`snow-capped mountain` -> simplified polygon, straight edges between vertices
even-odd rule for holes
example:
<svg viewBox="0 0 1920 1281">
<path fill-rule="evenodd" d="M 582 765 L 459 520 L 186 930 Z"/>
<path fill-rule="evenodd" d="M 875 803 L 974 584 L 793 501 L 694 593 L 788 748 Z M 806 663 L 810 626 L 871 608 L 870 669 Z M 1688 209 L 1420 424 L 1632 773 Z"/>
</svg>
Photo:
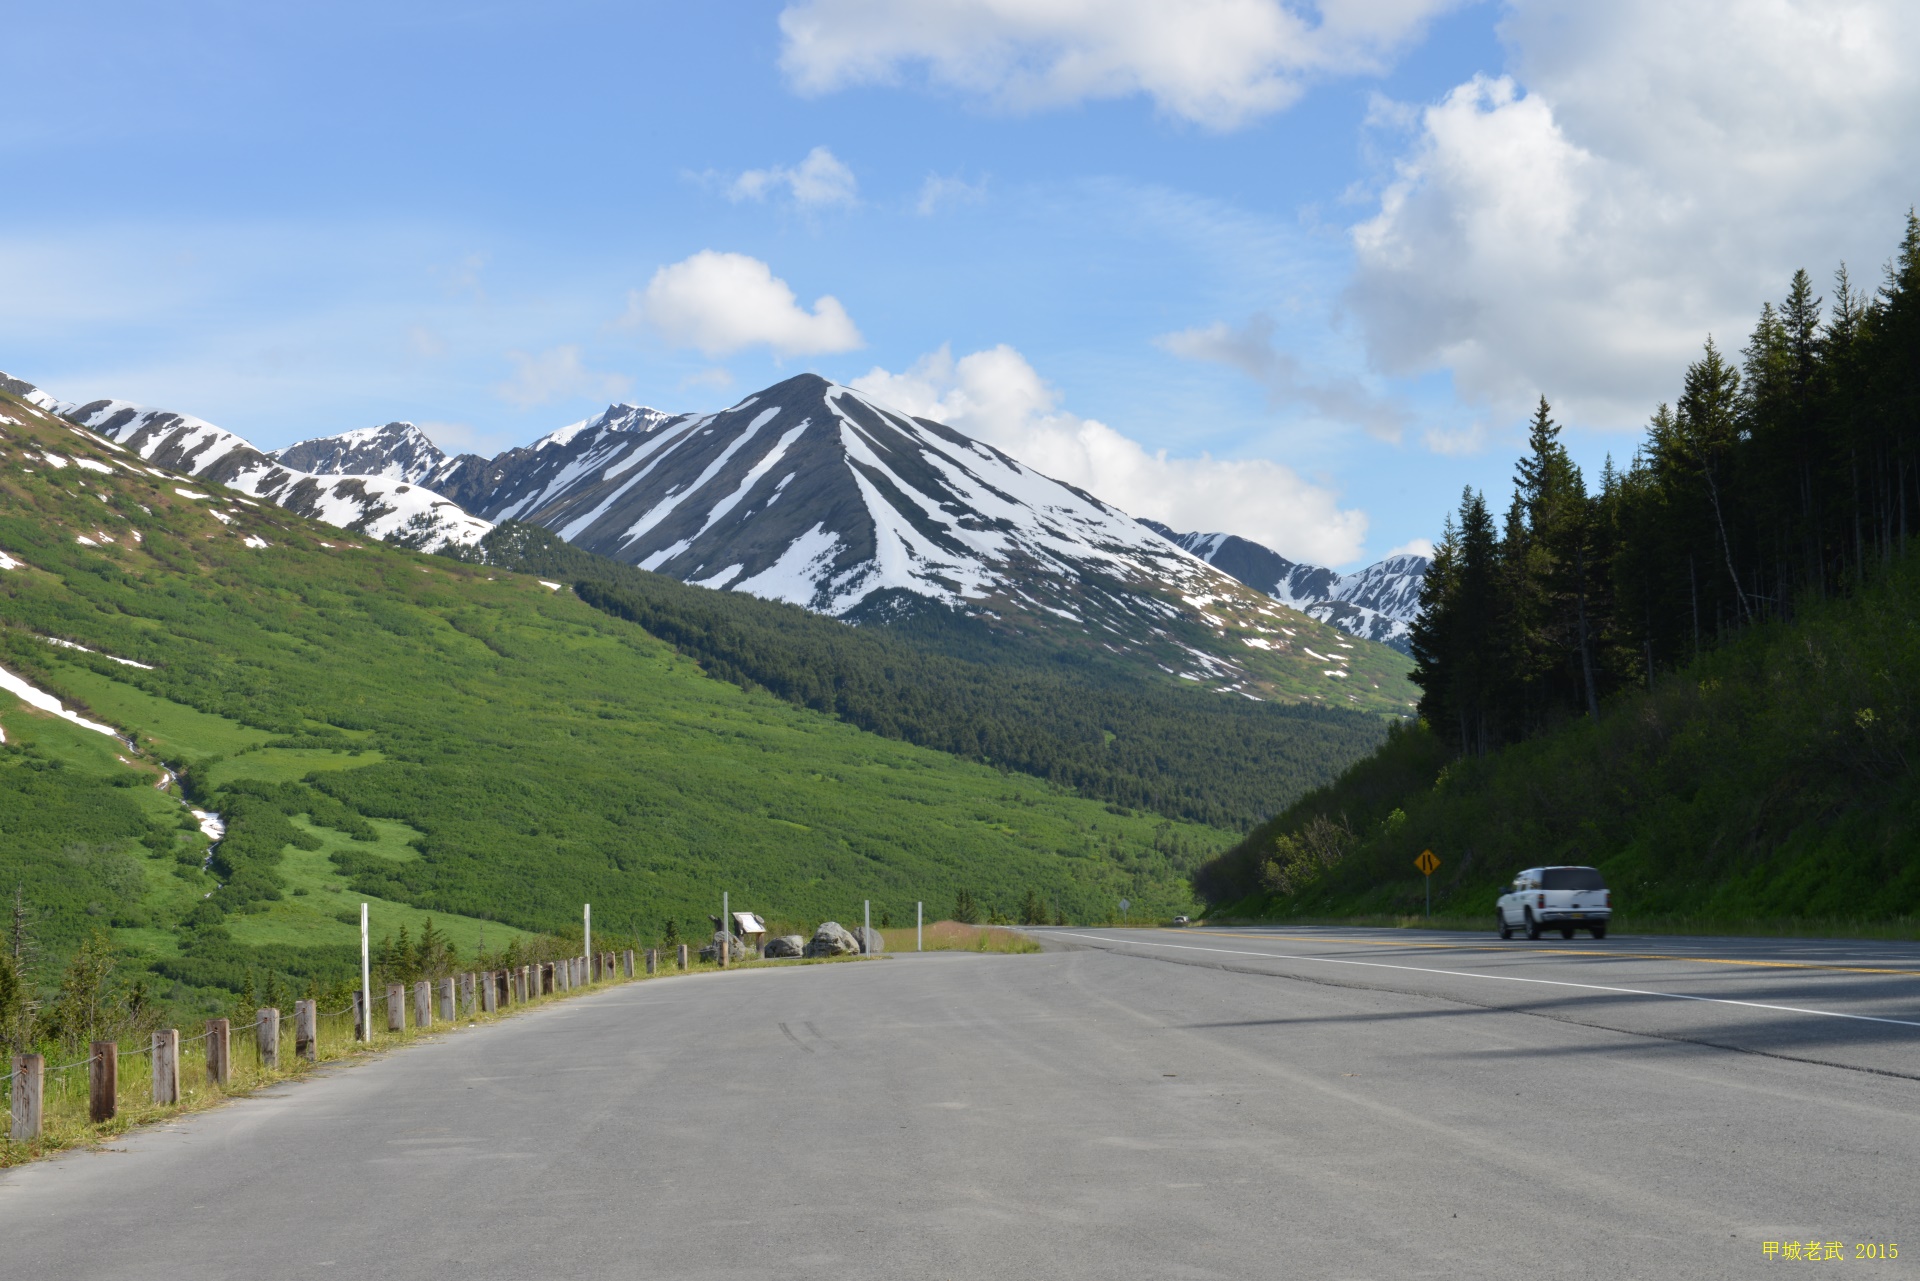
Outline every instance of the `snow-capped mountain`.
<svg viewBox="0 0 1920 1281">
<path fill-rule="evenodd" d="M 277 462 L 240 436 L 191 416 L 110 399 L 84 403 L 54 402 L 53 411 L 128 449 L 149 463 L 230 487 L 335 526 L 426 550 L 475 542 L 492 527 L 429 489 L 389 476 L 374 474 L 314 474 Z M 9 381 L 8 389 L 30 400 Z"/>
<path fill-rule="evenodd" d="M 308 440 L 268 454 L 270 458 L 288 468 L 312 474 L 378 476 L 429 486 L 426 478 L 449 460 L 446 454 L 412 423 L 396 421 L 379 427 L 354 430 L 332 437 Z"/>
<path fill-rule="evenodd" d="M 1421 585 L 1431 562 L 1424 556 L 1405 554 L 1390 557 L 1347 576 L 1330 569 L 1291 561 L 1256 542 L 1225 533 L 1179 533 L 1155 521 L 1142 521 L 1147 527 L 1252 587 L 1347 632 L 1408 652 L 1410 624 L 1418 616 Z"/>
<path fill-rule="evenodd" d="M 716 414 L 674 416 L 623 404 L 481 465 L 456 460 L 427 479 L 480 517 L 535 523 L 590 551 L 703 586 L 742 591 L 855 621 L 884 620 L 935 602 L 1028 634 L 1042 633 L 1147 659 L 1171 674 L 1256 696 L 1268 691 L 1401 707 L 1398 691 L 1375 692 L 1397 669 L 1357 671 L 1355 647 L 1145 529 L 1125 513 L 938 422 L 911 417 L 811 374 L 793 377 Z"/>
</svg>

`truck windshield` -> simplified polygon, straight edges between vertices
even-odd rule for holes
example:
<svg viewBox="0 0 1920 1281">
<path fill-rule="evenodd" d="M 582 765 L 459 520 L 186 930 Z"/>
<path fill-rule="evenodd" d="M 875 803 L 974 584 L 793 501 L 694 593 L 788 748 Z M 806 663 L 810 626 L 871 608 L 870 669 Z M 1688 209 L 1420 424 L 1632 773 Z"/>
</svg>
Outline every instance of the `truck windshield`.
<svg viewBox="0 0 1920 1281">
<path fill-rule="evenodd" d="M 1542 888 L 1546 890 L 1585 891 L 1597 891 L 1605 889 L 1604 881 L 1598 871 L 1592 868 L 1565 867 L 1545 869 L 1542 874 Z"/>
</svg>

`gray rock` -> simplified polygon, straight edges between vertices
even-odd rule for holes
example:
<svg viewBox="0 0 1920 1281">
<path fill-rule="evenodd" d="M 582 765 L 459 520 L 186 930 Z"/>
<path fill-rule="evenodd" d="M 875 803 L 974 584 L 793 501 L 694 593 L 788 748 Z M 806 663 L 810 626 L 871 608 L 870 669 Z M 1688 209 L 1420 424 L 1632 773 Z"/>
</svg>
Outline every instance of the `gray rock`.
<svg viewBox="0 0 1920 1281">
<path fill-rule="evenodd" d="M 854 936 L 837 922 L 829 921 L 819 925 L 804 952 L 809 957 L 826 957 L 856 954 L 860 951 L 860 945 Z"/>
<path fill-rule="evenodd" d="M 719 949 L 724 946 L 728 948 L 729 963 L 737 963 L 745 960 L 748 954 L 745 942 L 738 937 L 723 931 L 715 931 L 709 944 L 701 948 L 699 954 L 702 960 L 711 961 L 716 960 L 720 954 Z"/>
<path fill-rule="evenodd" d="M 774 937 L 768 940 L 764 948 L 764 955 L 769 958 L 796 958 L 805 955 L 806 940 L 798 934 Z"/>
<path fill-rule="evenodd" d="M 885 949 L 884 939 L 877 928 L 862 926 L 855 933 L 860 944 L 862 953 L 870 955 L 883 953 Z"/>
</svg>

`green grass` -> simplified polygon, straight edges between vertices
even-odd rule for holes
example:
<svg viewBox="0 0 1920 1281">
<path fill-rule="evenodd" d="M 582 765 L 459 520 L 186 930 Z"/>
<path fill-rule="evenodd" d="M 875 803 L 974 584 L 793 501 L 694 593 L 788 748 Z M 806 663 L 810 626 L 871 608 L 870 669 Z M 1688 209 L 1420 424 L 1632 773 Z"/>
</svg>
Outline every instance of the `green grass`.
<svg viewBox="0 0 1920 1281">
<path fill-rule="evenodd" d="M 169 699 L 156 696 L 126 682 L 94 670 L 69 664 L 62 666 L 61 692 L 93 714 L 92 718 L 119 727 L 135 727 L 154 755 L 163 760 L 186 760 L 234 754 L 256 748 L 273 737 L 268 731 L 248 726 L 226 716 L 208 714 Z"/>
<path fill-rule="evenodd" d="M 249 750 L 240 755 L 226 757 L 200 771 L 199 780 L 209 788 L 218 788 L 239 779 L 248 779 L 272 782 L 298 781 L 313 773 L 361 768 L 381 763 L 386 759 L 378 750 L 335 750 L 289 749 L 263 747 Z"/>
<path fill-rule="evenodd" d="M 370 821 L 380 839 L 373 843 L 355 842 L 341 834 L 295 816 L 294 827 L 319 839 L 320 849 L 286 848 L 278 867 L 288 886 L 287 897 L 266 903 L 264 911 L 229 917 L 228 929 L 235 941 L 252 946 L 279 944 L 296 946 L 359 945 L 359 905 L 368 904 L 370 934 L 374 943 L 405 928 L 411 937 L 419 937 L 428 919 L 467 957 L 475 954 L 484 946 L 490 953 L 500 951 L 510 940 L 530 938 L 532 933 L 495 922 L 445 913 L 436 914 L 410 905 L 351 891 L 332 856 L 342 848 L 399 863 L 418 862 L 422 856 L 411 843 L 422 835 L 404 824 L 381 820 Z"/>
</svg>

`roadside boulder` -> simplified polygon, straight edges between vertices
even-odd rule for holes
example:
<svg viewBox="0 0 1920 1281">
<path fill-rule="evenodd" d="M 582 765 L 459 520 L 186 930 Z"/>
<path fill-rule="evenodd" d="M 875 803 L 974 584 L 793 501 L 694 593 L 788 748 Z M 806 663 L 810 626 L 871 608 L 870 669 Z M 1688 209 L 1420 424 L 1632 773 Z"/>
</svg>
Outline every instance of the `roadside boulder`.
<svg viewBox="0 0 1920 1281">
<path fill-rule="evenodd" d="M 737 963 L 745 960 L 747 956 L 747 949 L 743 940 L 725 931 L 715 931 L 710 943 L 700 949 L 700 959 L 708 961 L 717 960 L 723 947 L 727 948 L 729 963 Z"/>
<path fill-rule="evenodd" d="M 763 955 L 769 958 L 798 958 L 805 954 L 806 941 L 801 935 L 791 935 L 779 936 L 769 939 L 765 945 Z"/>
<path fill-rule="evenodd" d="M 860 951 L 860 945 L 854 936 L 837 922 L 829 921 L 819 926 L 804 951 L 807 957 L 827 957 L 856 954 Z"/>
<path fill-rule="evenodd" d="M 862 953 L 872 955 L 885 952 L 885 943 L 880 931 L 872 927 L 861 926 L 855 932 Z"/>
</svg>

